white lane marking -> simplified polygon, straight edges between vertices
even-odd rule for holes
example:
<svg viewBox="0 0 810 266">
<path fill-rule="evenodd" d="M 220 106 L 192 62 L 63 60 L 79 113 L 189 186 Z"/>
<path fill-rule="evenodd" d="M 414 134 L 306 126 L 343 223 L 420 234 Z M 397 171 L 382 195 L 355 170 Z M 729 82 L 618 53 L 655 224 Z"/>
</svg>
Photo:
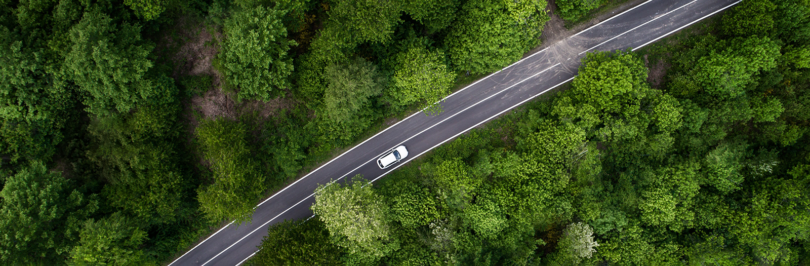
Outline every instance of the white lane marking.
<svg viewBox="0 0 810 266">
<path fill-rule="evenodd" d="M 239 266 L 241 265 L 249 259 L 257 254 L 260 251 L 257 251 L 255 252 L 243 260 L 241 261 L 237 264 L 234 266 Z"/>
<path fill-rule="evenodd" d="M 255 229 L 244 236 L 232 244 L 204 263 L 203 262 L 202 266 L 206 265 L 226 251 L 228 250 L 243 240 L 257 231 L 261 229 L 267 229 L 266 226 L 275 219 L 282 215 L 291 209 L 295 207 L 304 201 L 305 201 L 314 195 L 315 194 L 312 194 L 301 200 L 274 217 L 260 226 Z"/>
<path fill-rule="evenodd" d="M 464 88 L 449 95 L 441 100 L 440 100 L 435 103 L 437 103 L 441 102 L 458 93 L 492 76 L 501 72 L 530 58 L 547 50 L 550 47 L 547 47 L 542 50 L 532 54 L 516 62 L 485 77 L 471 84 Z M 424 109 L 421 111 L 420 112 L 424 111 Z"/>
<path fill-rule="evenodd" d="M 625 34 L 637 29 L 658 19 L 666 16 L 671 13 L 681 9 L 690 5 L 696 2 L 698 0 L 694 0 L 680 7 L 670 11 L 649 21 L 622 33 L 611 38 L 597 45 L 585 50 L 584 51 L 579 53 L 578 55 L 582 55 L 582 54 L 587 52 L 604 44 L 622 36 Z"/>
<path fill-rule="evenodd" d="M 176 262 L 187 254 L 191 251 L 195 249 L 199 246 L 204 243 L 209 239 L 211 238 L 210 235 L 209 237 L 205 239 L 201 242 L 196 245 L 191 249 L 176 259 L 167 266 L 170 266 Z M 226 228 L 227 228 L 235 222 L 233 221 L 230 222 L 230 223 L 225 226 L 224 226 L 217 231 L 213 234 L 211 236 L 215 235 Z"/>
<path fill-rule="evenodd" d="M 460 111 L 425 129 L 394 146 L 395 147 L 402 144 L 415 137 L 436 126 L 477 105 L 507 90 L 539 75 L 555 67 L 561 65 L 558 63 L 543 70 L 508 87 Z M 257 228 L 250 232 L 201 265 L 204 266 L 247 237 L 266 226 L 275 219 L 288 211 L 302 202 L 315 195 L 319 190 L 317 191 L 295 204 L 269 220 Z M 326 184 L 322 189 L 342 179 L 363 166 L 376 159 L 383 154 L 379 154 L 371 159 L 348 172 L 339 178 Z"/>
<path fill-rule="evenodd" d="M 740 0 L 725 7 L 719 10 L 713 12 L 707 15 L 687 24 L 659 37 L 658 37 L 653 40 L 643 44 L 640 46 L 632 49 L 632 51 L 635 51 L 642 48 L 671 34 L 680 30 L 711 16 L 722 11 L 738 4 L 743 1 L 741 0 Z"/>
<path fill-rule="evenodd" d="M 386 175 L 392 171 L 429 151 L 441 145 L 450 140 L 454 139 L 460 135 L 465 133 L 474 128 L 512 109 L 525 103 L 526 102 L 551 90 L 574 79 L 577 75 L 552 87 L 538 94 L 532 96 L 525 100 L 502 111 L 497 114 L 490 117 L 480 122 L 473 126 L 468 128 L 461 132 L 439 143 L 406 161 L 398 165 L 387 172 L 384 173 L 371 181 L 374 182 L 380 178 Z"/>
<path fill-rule="evenodd" d="M 611 17 L 606 20 L 605 20 L 586 29 L 577 33 L 569 38 L 572 38 L 578 35 L 594 28 L 595 27 L 600 25 L 613 19 L 622 15 L 623 14 L 635 9 L 648 3 L 652 1 L 653 0 L 649 0 L 645 2 L 640 4 L 617 15 Z"/>
</svg>

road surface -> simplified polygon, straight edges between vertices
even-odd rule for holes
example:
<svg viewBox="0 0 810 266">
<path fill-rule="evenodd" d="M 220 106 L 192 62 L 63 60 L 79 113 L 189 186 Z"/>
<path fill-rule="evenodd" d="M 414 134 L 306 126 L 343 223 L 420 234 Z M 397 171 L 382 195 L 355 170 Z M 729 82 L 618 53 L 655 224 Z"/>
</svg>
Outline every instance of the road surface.
<svg viewBox="0 0 810 266">
<path fill-rule="evenodd" d="M 370 138 L 283 189 L 257 206 L 251 222 L 237 226 L 233 223 L 223 228 L 172 262 L 170 266 L 203 265 L 238 265 L 256 253 L 269 225 L 286 220 L 305 219 L 313 215 L 309 208 L 314 202 L 313 192 L 318 185 L 362 174 L 366 179 L 377 180 L 398 167 L 434 148 L 503 113 L 574 78 L 581 60 L 588 52 L 622 50 L 629 48 L 639 48 L 736 4 L 739 0 L 650 0 L 544 49 L 464 88 L 449 96 L 442 102 L 443 112 L 436 116 L 427 116 L 422 113 L 416 113 Z M 406 159 L 386 170 L 381 170 L 376 164 L 376 159 L 386 151 L 399 145 L 405 145 L 411 154 Z"/>
</svg>

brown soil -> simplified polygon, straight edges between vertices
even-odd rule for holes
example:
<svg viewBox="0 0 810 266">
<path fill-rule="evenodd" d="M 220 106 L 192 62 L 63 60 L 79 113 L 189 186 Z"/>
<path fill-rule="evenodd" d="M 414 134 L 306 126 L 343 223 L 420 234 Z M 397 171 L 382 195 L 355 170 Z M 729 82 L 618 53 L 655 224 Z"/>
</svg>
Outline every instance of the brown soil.
<svg viewBox="0 0 810 266">
<path fill-rule="evenodd" d="M 670 64 L 662 58 L 656 62 L 652 64 L 649 61 L 647 55 L 644 55 L 644 59 L 645 65 L 649 70 L 648 77 L 648 81 L 652 86 L 653 88 L 660 89 L 666 75 L 668 69 L 670 68 L 671 64 Z"/>
</svg>

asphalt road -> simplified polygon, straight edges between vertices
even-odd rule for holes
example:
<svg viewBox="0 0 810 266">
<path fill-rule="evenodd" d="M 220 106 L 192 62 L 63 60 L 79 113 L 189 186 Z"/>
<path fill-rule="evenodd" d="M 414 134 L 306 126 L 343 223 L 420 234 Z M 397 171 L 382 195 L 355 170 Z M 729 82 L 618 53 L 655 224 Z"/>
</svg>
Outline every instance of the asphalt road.
<svg viewBox="0 0 810 266">
<path fill-rule="evenodd" d="M 309 208 L 314 201 L 313 193 L 317 186 L 333 180 L 345 181 L 344 177 L 362 174 L 366 179 L 377 180 L 398 167 L 434 148 L 501 114 L 574 78 L 580 65 L 580 60 L 588 52 L 622 50 L 629 48 L 639 48 L 738 3 L 738 0 L 650 0 L 551 46 L 497 72 L 447 97 L 442 104 L 443 112 L 436 116 L 427 116 L 422 113 L 416 113 L 363 142 L 285 188 L 257 206 L 251 222 L 239 225 L 231 224 L 223 228 L 174 261 L 169 265 L 239 265 L 256 252 L 269 225 L 286 220 L 306 219 L 313 215 Z M 410 154 L 408 158 L 386 170 L 378 169 L 375 161 L 382 153 L 401 144 L 407 147 Z"/>
</svg>

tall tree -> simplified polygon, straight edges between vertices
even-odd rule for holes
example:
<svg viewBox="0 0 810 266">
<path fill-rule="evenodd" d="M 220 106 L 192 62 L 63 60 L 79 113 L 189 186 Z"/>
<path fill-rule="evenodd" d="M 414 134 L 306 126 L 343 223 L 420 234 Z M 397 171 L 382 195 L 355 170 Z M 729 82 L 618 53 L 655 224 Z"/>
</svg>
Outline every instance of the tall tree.
<svg viewBox="0 0 810 266">
<path fill-rule="evenodd" d="M 329 82 L 324 98 L 324 102 L 326 106 L 326 112 L 329 118 L 339 122 L 344 122 L 353 119 L 358 112 L 362 109 L 370 107 L 370 98 L 379 95 L 382 91 L 384 84 L 384 78 L 378 71 L 376 65 L 361 58 L 358 58 L 349 64 L 345 65 L 332 65 L 326 68 L 326 77 Z"/>
<path fill-rule="evenodd" d="M 329 8 L 327 13 L 329 17 L 326 27 L 338 29 L 340 35 L 351 40 L 351 42 L 357 44 L 365 42 L 385 42 L 390 39 L 395 27 L 400 21 L 401 6 L 398 1 L 386 0 L 335 0 L 330 2 Z"/>
<path fill-rule="evenodd" d="M 67 71 L 78 86 L 91 96 L 84 100 L 89 112 L 99 115 L 105 115 L 115 111 L 126 112 L 140 104 L 147 103 L 160 103 L 165 100 L 160 97 L 170 93 L 171 87 L 160 86 L 159 82 L 153 81 L 147 73 L 152 68 L 153 64 L 147 57 L 154 46 L 140 39 L 140 27 L 126 22 L 117 25 L 110 16 L 96 8 L 85 13 L 81 21 L 70 30 L 70 38 L 72 45 L 65 59 L 65 66 Z"/>
<path fill-rule="evenodd" d="M 316 191 L 315 196 L 316 201 L 311 208 L 329 231 L 333 242 L 340 247 L 346 248 L 351 260 L 360 263 L 368 263 L 375 262 L 399 248 L 398 240 L 391 234 L 391 228 L 389 224 L 388 209 L 381 197 L 374 192 L 370 185 L 364 186 L 364 183 L 357 179 L 363 178 L 358 175 L 354 177 L 353 182 L 344 186 L 334 183 L 325 186 L 321 185 Z"/>
<path fill-rule="evenodd" d="M 460 1 L 456 0 L 405 0 L 403 3 L 403 11 L 408 14 L 414 19 L 426 26 L 430 32 L 436 32 L 449 27 L 455 19 L 458 7 Z"/>
<path fill-rule="evenodd" d="M 223 51 L 221 55 L 223 59 L 224 74 L 229 85 L 239 89 L 238 95 L 240 99 L 254 99 L 269 100 L 276 96 L 282 94 L 283 90 L 290 87 L 289 77 L 293 70 L 292 58 L 287 54 L 291 46 L 296 46 L 295 41 L 287 40 L 287 30 L 281 21 L 287 10 L 280 10 L 258 6 L 257 7 L 241 9 L 233 14 L 225 23 L 223 30 L 226 38 L 223 44 Z"/>
<path fill-rule="evenodd" d="M 277 265 L 334 265 L 341 264 L 340 257 L 343 249 L 329 242 L 329 232 L 323 223 L 318 219 L 312 219 L 305 221 L 286 221 L 273 225 L 268 228 L 268 235 L 264 237 L 262 244 L 259 251 L 252 260 L 257 264 L 270 266 Z"/>
<path fill-rule="evenodd" d="M 0 241 L 0 262 L 9 265 L 46 264 L 57 264 L 61 262 L 70 250 L 76 239 L 75 233 L 80 228 L 78 222 L 84 219 L 98 208 L 98 203 L 93 197 L 87 198 L 79 192 L 70 188 L 69 181 L 57 173 L 49 172 L 41 162 L 33 161 L 30 165 L 7 179 L 0 195 L 2 202 L 0 209 Z"/>
<path fill-rule="evenodd" d="M 93 219 L 86 220 L 80 234 L 80 240 L 78 244 L 71 252 L 71 264 L 80 265 L 156 265 L 149 261 L 140 247 L 147 238 L 147 233 L 136 226 L 136 223 L 119 213 L 115 213 L 97 221 Z"/>
<path fill-rule="evenodd" d="M 204 158 L 210 162 L 213 175 L 213 184 L 200 187 L 198 197 L 202 210 L 211 221 L 220 221 L 226 219 L 236 219 L 241 222 L 249 220 L 253 212 L 254 202 L 258 200 L 264 190 L 265 177 L 262 172 L 258 161 L 254 160 L 250 148 L 247 129 L 245 125 L 235 121 L 230 121 L 223 118 L 214 120 L 206 120 L 196 129 L 198 137 L 204 153 Z"/>
<path fill-rule="evenodd" d="M 520 59 L 522 55 L 530 49 L 539 44 L 539 38 L 544 24 L 550 19 L 544 10 L 547 3 L 543 0 L 522 0 L 518 1 L 506 0 L 471 0 L 463 4 L 459 19 L 453 26 L 445 41 L 448 48 L 448 53 L 453 63 L 455 69 L 475 74 L 480 74 L 494 71 Z"/>
<path fill-rule="evenodd" d="M 444 56 L 442 52 L 438 51 L 429 51 L 423 47 L 418 46 L 414 46 L 396 56 L 397 67 L 392 78 L 392 84 L 395 89 L 390 92 L 392 98 L 396 99 L 397 103 L 401 106 L 406 106 L 416 103 L 420 103 L 420 109 L 425 109 L 426 114 L 438 113 L 441 112 L 441 106 L 438 102 L 444 97 L 449 94 L 449 89 L 453 84 L 454 76 L 443 62 Z"/>
</svg>

